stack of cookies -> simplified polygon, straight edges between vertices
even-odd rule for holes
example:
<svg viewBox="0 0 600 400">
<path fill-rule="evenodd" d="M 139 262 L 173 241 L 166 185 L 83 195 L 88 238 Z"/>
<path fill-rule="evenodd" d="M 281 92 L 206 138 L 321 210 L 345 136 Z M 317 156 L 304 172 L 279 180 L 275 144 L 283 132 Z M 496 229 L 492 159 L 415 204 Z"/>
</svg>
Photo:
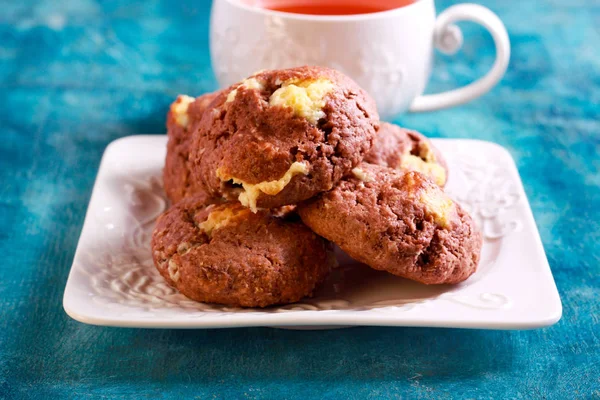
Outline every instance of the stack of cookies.
<svg viewBox="0 0 600 400">
<path fill-rule="evenodd" d="M 164 176 L 165 191 L 174 205 L 158 219 L 152 240 L 153 257 L 156 267 L 169 284 L 191 299 L 234 306 L 258 307 L 295 302 L 310 295 L 336 265 L 332 242 L 356 260 L 372 268 L 426 284 L 454 284 L 463 281 L 476 271 L 483 240 L 470 216 L 442 191 L 449 173 L 443 157 L 424 135 L 379 121 L 374 100 L 352 80 L 338 71 L 319 67 L 299 67 L 294 69 L 262 71 L 224 90 L 196 98 L 181 95 L 171 106 L 167 123 L 169 138 Z"/>
</svg>

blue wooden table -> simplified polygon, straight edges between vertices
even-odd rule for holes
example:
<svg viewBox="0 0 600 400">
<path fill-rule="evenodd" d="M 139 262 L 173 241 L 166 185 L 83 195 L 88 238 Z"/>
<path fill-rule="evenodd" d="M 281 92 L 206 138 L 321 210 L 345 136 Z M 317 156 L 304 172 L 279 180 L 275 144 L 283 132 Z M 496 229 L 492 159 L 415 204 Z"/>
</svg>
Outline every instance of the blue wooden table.
<svg viewBox="0 0 600 400">
<path fill-rule="evenodd" d="M 494 141 L 508 148 L 517 161 L 564 305 L 563 319 L 554 327 L 533 331 L 480 331 L 476 330 L 364 328 L 330 331 L 287 331 L 262 328 L 201 331 L 120 329 L 87 326 L 67 318 L 60 303 L 102 152 L 110 140 L 137 133 L 163 133 L 166 107 L 178 93 L 199 94 L 216 88 L 208 57 L 208 1 L 2 0 L 0 4 L 0 252 L 0 398 L 205 398 L 209 399 L 254 398 L 346 399 L 363 398 L 600 398 L 600 49 L 600 3 L 596 0 L 481 0 L 504 20 L 511 35 L 513 57 L 506 78 L 492 92 L 475 102 L 455 109 L 428 114 L 400 116 L 396 121 L 434 136 L 476 138 Z M 430 88 L 431 92 L 466 84 L 481 74 L 493 63 L 492 39 L 479 28 L 465 25 L 466 46 L 457 57 L 440 57 Z M 437 1 L 440 10 L 455 1 Z"/>
</svg>

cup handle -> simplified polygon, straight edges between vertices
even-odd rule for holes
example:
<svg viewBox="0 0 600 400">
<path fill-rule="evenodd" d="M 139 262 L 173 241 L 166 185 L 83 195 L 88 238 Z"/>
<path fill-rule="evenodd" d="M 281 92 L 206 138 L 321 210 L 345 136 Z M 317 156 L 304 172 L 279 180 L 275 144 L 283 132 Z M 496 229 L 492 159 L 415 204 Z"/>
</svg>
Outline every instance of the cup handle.
<svg viewBox="0 0 600 400">
<path fill-rule="evenodd" d="M 501 20 L 491 10 L 476 4 L 459 4 L 448 8 L 437 17 L 434 33 L 434 44 L 442 53 L 451 55 L 456 53 L 462 45 L 463 39 L 462 32 L 454 23 L 458 21 L 471 21 L 481 24 L 491 33 L 495 44 L 496 52 L 496 59 L 490 71 L 483 77 L 472 83 L 460 88 L 436 94 L 418 96 L 412 103 L 409 109 L 412 112 L 419 112 L 435 110 L 453 106 L 468 102 L 488 92 L 503 76 L 507 68 L 510 56 L 510 44 L 508 35 L 505 27 Z"/>
</svg>

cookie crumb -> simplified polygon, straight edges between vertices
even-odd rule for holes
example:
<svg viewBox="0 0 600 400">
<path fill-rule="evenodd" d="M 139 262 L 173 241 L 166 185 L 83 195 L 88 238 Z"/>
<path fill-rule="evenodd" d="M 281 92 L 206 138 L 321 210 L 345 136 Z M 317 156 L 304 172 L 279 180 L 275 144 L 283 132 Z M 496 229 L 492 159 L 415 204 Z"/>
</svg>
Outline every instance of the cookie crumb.
<svg viewBox="0 0 600 400">
<path fill-rule="evenodd" d="M 271 106 L 277 106 L 288 107 L 292 109 L 295 115 L 302 117 L 308 120 L 311 124 L 316 125 L 319 120 L 325 117 L 323 109 L 325 105 L 325 96 L 333 90 L 334 84 L 330 81 L 324 78 L 320 78 L 315 80 L 307 80 L 303 81 L 291 80 L 284 82 L 281 87 L 274 92 L 271 96 L 269 102 Z"/>
<path fill-rule="evenodd" d="M 183 127 L 187 127 L 189 123 L 188 108 L 191 103 L 196 99 L 187 95 L 179 95 L 177 99 L 171 106 L 171 110 L 173 114 L 175 120 L 177 124 Z"/>
</svg>

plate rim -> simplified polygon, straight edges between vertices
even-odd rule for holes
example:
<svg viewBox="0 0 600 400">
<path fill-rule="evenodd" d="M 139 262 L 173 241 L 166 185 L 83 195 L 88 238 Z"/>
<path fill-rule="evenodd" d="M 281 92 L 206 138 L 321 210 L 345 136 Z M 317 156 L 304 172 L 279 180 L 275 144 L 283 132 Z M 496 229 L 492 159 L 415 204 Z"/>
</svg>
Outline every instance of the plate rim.
<svg viewBox="0 0 600 400">
<path fill-rule="evenodd" d="M 111 319 L 93 313 L 85 312 L 85 307 L 78 308 L 79 302 L 70 298 L 75 295 L 73 288 L 76 263 L 85 226 L 91 211 L 90 205 L 101 184 L 101 174 L 108 155 L 117 146 L 130 146 L 133 142 L 141 140 L 158 140 L 166 142 L 166 135 L 149 135 L 143 134 L 122 137 L 110 142 L 106 147 L 100 162 L 86 212 L 64 291 L 62 305 L 65 312 L 69 317 L 79 322 L 91 325 L 113 327 L 167 329 L 210 329 L 248 327 L 283 327 L 288 328 L 312 326 L 319 327 L 336 325 L 355 326 L 418 327 L 506 330 L 524 330 L 541 328 L 553 325 L 561 319 L 563 311 L 562 302 L 545 251 L 522 180 L 514 159 L 508 149 L 496 143 L 478 139 L 446 138 L 432 138 L 432 142 L 469 142 L 487 146 L 503 154 L 518 178 L 519 189 L 523 195 L 525 212 L 524 216 L 530 226 L 534 228 L 532 238 L 535 242 L 537 251 L 541 250 L 540 259 L 544 264 L 540 272 L 544 274 L 545 297 L 549 297 L 551 304 L 546 304 L 535 317 L 524 320 L 518 318 L 504 316 L 501 321 L 494 318 L 481 318 L 473 320 L 459 320 L 448 318 L 442 318 L 435 320 L 420 320 L 414 317 L 395 320 L 388 315 L 356 315 L 351 318 L 347 315 L 335 315 L 336 310 L 306 310 L 287 313 L 264 313 L 260 315 L 234 314 L 226 320 L 209 314 L 197 319 L 167 320 L 159 317 L 152 319 L 135 319 L 117 316 Z M 326 314 L 328 318 L 315 318 L 312 313 Z M 360 310 L 344 309 L 360 314 Z"/>
</svg>

